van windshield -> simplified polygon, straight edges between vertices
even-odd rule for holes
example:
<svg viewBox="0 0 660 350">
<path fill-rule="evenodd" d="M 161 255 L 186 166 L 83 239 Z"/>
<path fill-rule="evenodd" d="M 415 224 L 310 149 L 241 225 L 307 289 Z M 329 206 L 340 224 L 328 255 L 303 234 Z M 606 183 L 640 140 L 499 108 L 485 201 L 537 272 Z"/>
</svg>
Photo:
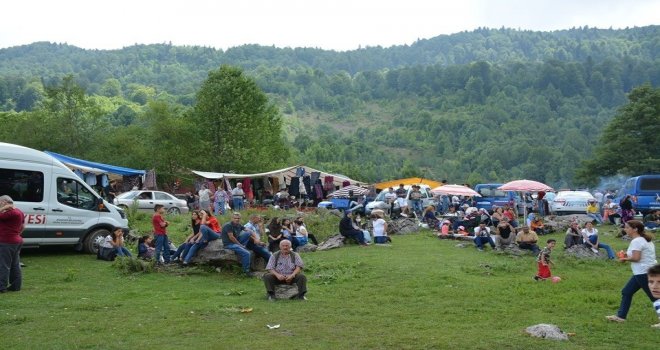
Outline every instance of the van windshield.
<svg viewBox="0 0 660 350">
<path fill-rule="evenodd" d="M 640 181 L 639 187 L 640 191 L 660 192 L 660 177 L 648 177 L 646 178 L 641 178 Z"/>
<path fill-rule="evenodd" d="M 479 188 L 479 193 L 484 197 L 505 197 L 507 196 L 505 191 L 499 190 L 495 188 L 481 188 L 480 190 Z"/>
</svg>

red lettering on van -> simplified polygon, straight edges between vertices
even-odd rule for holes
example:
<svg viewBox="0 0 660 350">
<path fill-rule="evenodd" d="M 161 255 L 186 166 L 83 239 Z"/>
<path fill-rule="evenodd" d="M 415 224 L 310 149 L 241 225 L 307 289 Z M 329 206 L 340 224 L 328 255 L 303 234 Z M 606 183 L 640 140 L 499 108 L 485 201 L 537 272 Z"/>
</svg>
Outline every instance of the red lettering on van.
<svg viewBox="0 0 660 350">
<path fill-rule="evenodd" d="M 25 216 L 25 224 L 38 225 L 47 223 L 46 222 L 46 215 L 40 214 L 29 214 Z"/>
</svg>

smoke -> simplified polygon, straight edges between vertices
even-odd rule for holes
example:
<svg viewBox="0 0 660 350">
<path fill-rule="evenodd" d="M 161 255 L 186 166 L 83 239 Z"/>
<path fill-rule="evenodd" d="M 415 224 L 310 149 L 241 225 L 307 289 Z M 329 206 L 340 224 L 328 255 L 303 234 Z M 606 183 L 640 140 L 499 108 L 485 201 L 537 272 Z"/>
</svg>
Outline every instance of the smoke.
<svg viewBox="0 0 660 350">
<path fill-rule="evenodd" d="M 620 190 L 626 180 L 630 178 L 630 176 L 618 174 L 613 176 L 605 177 L 599 177 L 599 184 L 593 190 L 598 190 L 603 193 L 606 191 L 610 191 L 614 192 Z"/>
</svg>

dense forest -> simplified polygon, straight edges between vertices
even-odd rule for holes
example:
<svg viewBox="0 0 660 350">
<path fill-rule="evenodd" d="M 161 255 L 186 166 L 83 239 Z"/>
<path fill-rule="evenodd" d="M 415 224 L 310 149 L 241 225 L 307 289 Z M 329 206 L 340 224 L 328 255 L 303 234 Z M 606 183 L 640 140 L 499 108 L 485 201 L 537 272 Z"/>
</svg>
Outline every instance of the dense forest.
<svg viewBox="0 0 660 350">
<path fill-rule="evenodd" d="M 130 46 L 117 51 L 85 50 L 64 44 L 40 43 L 0 50 L 0 112 L 0 140 L 7 141 L 114 164 L 142 168 L 155 168 L 166 177 L 185 176 L 188 167 L 211 171 L 267 171 L 286 164 L 303 163 L 370 182 L 406 176 L 420 176 L 460 183 L 532 178 L 559 187 L 576 187 L 575 171 L 582 162 L 590 159 L 603 129 L 627 100 L 626 95 L 640 85 L 660 86 L 660 25 L 620 30 L 607 30 L 584 27 L 552 32 L 538 32 L 507 29 L 481 29 L 417 41 L 412 45 L 364 48 L 343 52 L 306 48 L 281 48 L 247 45 L 223 51 L 205 47 L 173 46 L 169 44 Z M 254 138 L 271 133 L 275 136 L 260 138 L 277 143 L 278 154 L 258 161 L 260 169 L 251 168 L 250 161 L 236 164 L 203 161 L 182 149 L 192 145 L 189 140 L 208 133 L 194 131 L 200 120 L 197 111 L 203 82 L 222 65 L 237 67 L 265 93 L 271 106 L 280 112 L 282 129 L 288 145 L 284 150 L 277 141 L 281 131 L 245 126 L 245 130 L 231 129 Z M 171 145 L 161 158 L 150 156 L 164 136 Z M 64 108 L 56 102 L 67 94 L 77 107 Z"/>
</svg>

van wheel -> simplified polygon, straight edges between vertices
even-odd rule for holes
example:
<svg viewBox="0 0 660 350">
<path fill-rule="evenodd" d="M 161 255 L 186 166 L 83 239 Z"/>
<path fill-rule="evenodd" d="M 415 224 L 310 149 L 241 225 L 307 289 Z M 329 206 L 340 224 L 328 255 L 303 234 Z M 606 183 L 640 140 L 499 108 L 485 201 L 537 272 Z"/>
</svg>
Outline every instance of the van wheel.
<svg viewBox="0 0 660 350">
<path fill-rule="evenodd" d="M 99 247 L 101 243 L 105 237 L 111 234 L 110 230 L 104 229 L 99 229 L 90 233 L 85 239 L 83 248 L 85 252 L 93 254 L 97 254 Z"/>
<path fill-rule="evenodd" d="M 167 213 L 173 215 L 179 215 L 181 212 L 179 208 L 175 207 L 172 207 L 168 209 Z"/>
</svg>

